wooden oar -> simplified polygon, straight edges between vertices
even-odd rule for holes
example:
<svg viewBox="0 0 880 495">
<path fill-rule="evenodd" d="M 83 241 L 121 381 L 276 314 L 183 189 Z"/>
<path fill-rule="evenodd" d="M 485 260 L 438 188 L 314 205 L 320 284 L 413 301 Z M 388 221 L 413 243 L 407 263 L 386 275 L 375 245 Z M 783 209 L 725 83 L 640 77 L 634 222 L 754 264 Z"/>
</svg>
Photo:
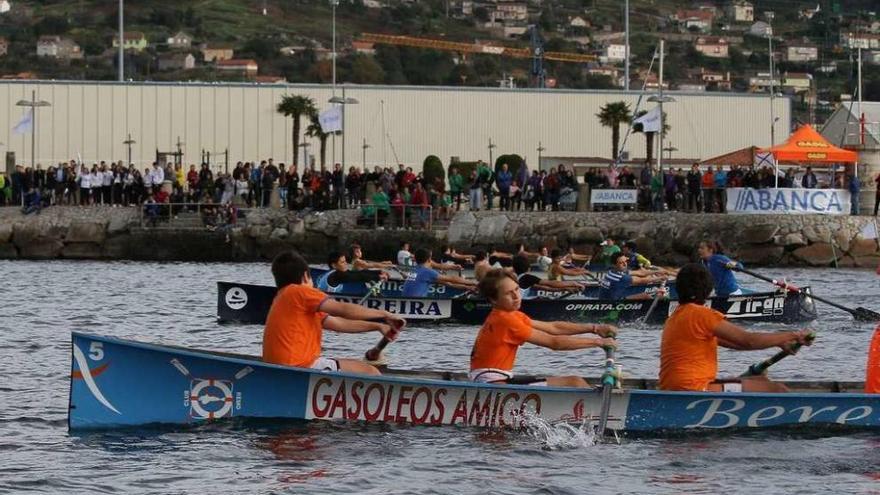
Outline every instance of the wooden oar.
<svg viewBox="0 0 880 495">
<path fill-rule="evenodd" d="M 815 295 L 816 294 L 808 293 L 809 297 L 834 307 L 852 314 L 857 320 L 866 321 L 880 321 L 880 313 L 868 309 L 863 307 L 858 307 L 854 309 L 846 307 Z M 779 281 L 762 275 L 743 268 L 736 267 L 731 269 L 765 281 L 791 292 L 805 293 L 802 289 L 783 281 Z"/>
<path fill-rule="evenodd" d="M 746 372 L 739 376 L 743 377 L 759 376 L 764 374 L 770 366 L 780 361 L 786 357 L 798 351 L 803 345 L 799 342 L 792 345 L 792 352 L 786 351 L 781 351 L 766 360 L 751 365 Z M 815 332 L 812 332 L 805 337 L 810 345 L 814 340 L 816 336 Z"/>
<path fill-rule="evenodd" d="M 595 432 L 596 437 L 600 439 L 604 437 L 610 411 L 610 407 L 612 390 L 617 382 L 614 357 L 615 349 L 611 346 L 604 347 L 606 356 L 605 367 L 605 371 L 602 378 L 601 404 L 599 422 Z"/>
<path fill-rule="evenodd" d="M 653 299 L 652 303 L 644 317 L 642 321 L 647 322 L 649 318 L 655 309 L 658 304 L 661 297 L 661 292 L 666 286 L 667 281 L 665 278 L 661 283 Z"/>
<path fill-rule="evenodd" d="M 365 353 L 365 359 L 369 362 L 376 362 L 379 360 L 381 353 L 390 342 L 390 341 L 387 337 L 383 336 L 381 340 L 372 348 Z M 363 298 L 357 303 L 360 305 L 367 301 L 371 296 L 377 294 L 381 285 L 382 281 L 381 279 L 373 283 L 373 284 Z"/>
</svg>

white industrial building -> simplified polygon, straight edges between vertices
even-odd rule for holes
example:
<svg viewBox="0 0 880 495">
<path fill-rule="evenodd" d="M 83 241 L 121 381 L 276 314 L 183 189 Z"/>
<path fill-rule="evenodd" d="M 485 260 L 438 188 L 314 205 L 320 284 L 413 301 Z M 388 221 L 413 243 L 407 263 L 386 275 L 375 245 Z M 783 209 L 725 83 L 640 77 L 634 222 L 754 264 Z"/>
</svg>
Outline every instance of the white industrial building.
<svg viewBox="0 0 880 495">
<path fill-rule="evenodd" d="M 31 99 L 31 93 L 52 105 L 36 109 L 36 162 L 46 165 L 80 156 L 85 161 L 126 160 L 128 134 L 136 142 L 132 148 L 132 161 L 140 165 L 153 161 L 157 151 L 175 151 L 178 138 L 183 144 L 184 163 L 198 163 L 202 149 L 215 153 L 228 149 L 231 163 L 269 158 L 288 163 L 292 160 L 292 121 L 274 110 L 285 93 L 312 96 L 320 109 L 327 109 L 332 92 L 330 85 L 68 82 L 1 81 L 0 90 L 0 139 L 21 164 L 31 163 L 31 133 L 14 134 L 13 128 L 27 110 L 15 102 Z M 593 157 L 611 155 L 611 130 L 600 125 L 596 115 L 607 102 L 625 100 L 635 109 L 639 92 L 478 88 L 367 86 L 336 86 L 337 95 L 356 99 L 359 103 L 346 105 L 345 160 L 347 165 L 361 165 L 365 158 L 367 166 L 404 163 L 419 170 L 426 155 L 435 154 L 447 164 L 452 156 L 464 161 L 489 158 L 491 139 L 494 155 L 516 153 L 536 164 L 540 141 L 544 156 Z M 664 105 L 671 128 L 667 140 L 675 143 L 677 157 L 707 158 L 752 145 L 770 145 L 770 99 L 765 95 L 669 92 L 676 101 Z M 790 101 L 786 98 L 775 98 L 776 142 L 781 142 L 790 134 Z M 627 147 L 633 157 L 644 156 L 644 139 L 636 134 Z M 328 149 L 327 160 L 342 161 L 342 137 L 335 137 L 335 151 Z M 306 137 L 308 154 L 318 156 L 318 140 Z M 642 98 L 641 110 L 655 105 Z"/>
</svg>

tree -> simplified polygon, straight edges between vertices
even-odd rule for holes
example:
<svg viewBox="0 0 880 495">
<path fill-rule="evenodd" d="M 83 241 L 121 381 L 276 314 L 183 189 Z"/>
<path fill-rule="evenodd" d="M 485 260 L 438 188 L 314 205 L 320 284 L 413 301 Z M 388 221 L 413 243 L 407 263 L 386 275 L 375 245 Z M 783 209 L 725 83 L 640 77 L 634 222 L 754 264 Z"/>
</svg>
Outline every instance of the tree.
<svg viewBox="0 0 880 495">
<path fill-rule="evenodd" d="M 380 64 L 372 57 L 364 55 L 356 55 L 351 62 L 350 80 L 355 83 L 360 84 L 382 84 L 385 78 L 385 72 Z"/>
<path fill-rule="evenodd" d="M 281 102 L 276 107 L 277 112 L 293 119 L 292 144 L 293 142 L 293 164 L 298 165 L 298 152 L 300 137 L 301 124 L 300 120 L 303 115 L 310 117 L 317 114 L 314 100 L 308 97 L 300 95 L 284 95 Z"/>
<path fill-rule="evenodd" d="M 642 123 L 633 124 L 633 132 L 638 133 L 643 133 L 645 137 L 646 151 L 646 158 L 649 163 L 653 163 L 654 141 L 656 132 L 644 132 L 644 127 Z M 667 116 L 666 112 L 663 112 L 662 117 L 662 130 L 665 135 L 669 133 L 670 127 L 667 121 Z M 636 119 L 648 113 L 648 111 L 642 110 L 635 115 Z"/>
<path fill-rule="evenodd" d="M 602 126 L 611 128 L 612 132 L 612 159 L 616 160 L 618 156 L 618 151 L 620 136 L 620 131 L 619 124 L 630 121 L 632 117 L 629 106 L 626 102 L 622 101 L 610 102 L 604 105 L 596 115 Z"/>
<path fill-rule="evenodd" d="M 317 113 L 310 114 L 310 123 L 306 130 L 306 135 L 318 138 L 320 143 L 320 160 L 321 170 L 324 170 L 326 166 L 326 147 L 329 134 L 324 132 L 319 120 Z"/>
<path fill-rule="evenodd" d="M 425 158 L 423 165 L 423 174 L 426 186 L 434 183 L 435 178 L 443 179 L 445 176 L 445 171 L 442 162 L 438 156 L 430 155 Z"/>
<path fill-rule="evenodd" d="M 501 170 L 502 165 L 506 163 L 508 166 L 508 170 L 514 178 L 518 177 L 519 170 L 524 164 L 524 160 L 520 155 L 514 154 L 499 155 L 494 163 L 494 168 L 496 176 Z"/>
</svg>

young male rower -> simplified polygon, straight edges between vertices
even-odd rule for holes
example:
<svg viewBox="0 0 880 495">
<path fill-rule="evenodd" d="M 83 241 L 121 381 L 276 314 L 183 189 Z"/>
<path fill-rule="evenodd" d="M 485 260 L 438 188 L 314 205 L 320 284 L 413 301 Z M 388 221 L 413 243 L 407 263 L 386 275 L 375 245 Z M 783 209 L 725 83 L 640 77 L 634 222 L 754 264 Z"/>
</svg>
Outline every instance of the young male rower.
<svg viewBox="0 0 880 495">
<path fill-rule="evenodd" d="M 341 292 L 344 283 L 369 283 L 388 279 L 388 275 L 385 271 L 371 270 L 350 270 L 345 255 L 337 251 L 332 251 L 328 254 L 327 263 L 330 270 L 315 281 L 315 287 L 319 290 L 324 292 L 333 293 Z"/>
<path fill-rule="evenodd" d="M 585 286 L 583 284 L 573 281 L 558 281 L 543 279 L 530 273 L 531 265 L 529 259 L 522 254 L 518 254 L 513 259 L 512 265 L 519 285 L 521 290 L 521 295 L 523 299 L 528 299 L 536 297 L 535 290 L 541 290 L 555 292 L 582 292 Z"/>
<path fill-rule="evenodd" d="M 479 282 L 492 268 L 488 261 L 488 257 L 485 251 L 480 250 L 475 254 L 474 261 L 474 278 Z"/>
<path fill-rule="evenodd" d="M 661 282 L 666 279 L 666 275 L 659 272 L 652 272 L 644 269 L 628 270 L 629 258 L 624 253 L 619 253 L 601 282 L 600 298 L 614 300 L 645 300 L 655 298 L 653 294 L 643 292 L 627 296 L 626 292 L 629 287 L 635 285 L 648 285 Z M 661 298 L 665 293 L 658 293 Z"/>
<path fill-rule="evenodd" d="M 519 310 L 522 300 L 519 286 L 513 274 L 502 269 L 492 269 L 479 284 L 480 293 L 492 303 L 493 308 L 477 335 L 471 354 L 469 378 L 473 381 L 488 383 L 503 383 L 523 385 L 542 385 L 562 387 L 589 387 L 588 383 L 579 376 L 557 376 L 542 378 L 514 374 L 513 369 L 518 348 L 526 342 L 554 350 L 571 350 L 617 345 L 612 336 L 616 334 L 616 327 L 603 324 L 584 324 L 568 322 L 546 322 L 533 320 Z M 605 338 L 587 338 L 576 335 L 592 333 Z"/>
<path fill-rule="evenodd" d="M 757 350 L 778 347 L 792 352 L 794 343 L 810 345 L 809 330 L 767 333 L 750 332 L 726 320 L 721 313 L 703 305 L 713 290 L 713 280 L 708 270 L 702 264 L 692 263 L 684 266 L 678 273 L 677 282 L 679 306 L 666 322 L 661 339 L 659 389 L 664 390 L 747 392 L 784 392 L 788 389 L 782 384 L 768 380 L 766 376 L 742 377 L 730 380 L 717 380 L 717 349 L 719 345 L 732 350 Z"/>
<path fill-rule="evenodd" d="M 732 260 L 723 254 L 723 248 L 719 242 L 715 241 L 702 241 L 698 246 L 698 254 L 702 261 L 702 263 L 708 270 L 714 282 L 715 295 L 725 297 L 732 295 L 739 295 L 744 294 L 733 273 L 732 268 L 742 268 L 742 264 Z"/>
<path fill-rule="evenodd" d="M 380 374 L 376 368 L 360 361 L 351 359 L 335 359 L 322 356 L 322 333 L 324 329 L 345 333 L 360 333 L 377 331 L 390 340 L 396 340 L 399 330 L 406 324 L 403 319 L 386 311 L 368 308 L 358 305 L 336 301 L 313 287 L 307 262 L 296 252 L 290 251 L 279 254 L 273 261 L 272 271 L 278 290 L 268 314 L 263 337 L 263 360 L 268 363 L 330 371 L 343 371 L 375 375 Z M 385 322 L 368 321 L 381 319 Z"/>
<path fill-rule="evenodd" d="M 555 281 L 562 281 L 564 276 L 581 276 L 589 274 L 589 271 L 583 268 L 577 267 L 566 267 L 562 265 L 565 256 L 559 248 L 551 250 L 551 256 L 552 261 L 548 271 L 548 279 Z"/>
<path fill-rule="evenodd" d="M 440 251 L 439 262 L 446 264 L 456 264 L 461 263 L 472 264 L 474 259 L 474 255 L 465 255 L 457 253 L 453 247 L 446 245 L 442 245 Z"/>
<path fill-rule="evenodd" d="M 466 290 L 471 290 L 476 286 L 476 282 L 458 276 L 446 275 L 442 275 L 432 268 L 431 251 L 424 248 L 419 248 L 415 252 L 416 269 L 411 272 L 402 287 L 402 295 L 405 297 L 427 297 L 431 284 L 439 284 L 461 289 Z"/>
<path fill-rule="evenodd" d="M 351 249 L 351 263 L 353 270 L 382 269 L 388 269 L 393 268 L 394 264 L 390 261 L 383 261 L 379 262 L 369 261 L 364 259 L 362 249 L 359 244 L 352 244 Z"/>
</svg>

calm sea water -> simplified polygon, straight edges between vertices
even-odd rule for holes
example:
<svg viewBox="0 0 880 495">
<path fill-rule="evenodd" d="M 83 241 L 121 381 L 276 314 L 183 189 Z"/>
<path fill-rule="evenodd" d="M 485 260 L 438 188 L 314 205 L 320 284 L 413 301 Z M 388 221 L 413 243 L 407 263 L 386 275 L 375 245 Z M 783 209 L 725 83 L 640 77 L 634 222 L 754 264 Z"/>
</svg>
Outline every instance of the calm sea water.
<svg viewBox="0 0 880 495">
<path fill-rule="evenodd" d="M 211 349 L 260 354 L 260 326 L 222 326 L 215 323 L 216 280 L 272 284 L 267 264 L 40 262 L 0 262 L 0 360 L 0 493 L 40 492 L 51 493 L 426 493 L 880 493 L 880 434 L 807 431 L 695 434 L 670 438 L 624 439 L 621 444 L 594 445 L 587 432 L 538 424 L 522 432 L 486 432 L 470 429 L 289 422 L 220 423 L 196 428 L 127 430 L 84 434 L 69 434 L 66 425 L 71 330 Z M 811 326 L 819 331 L 818 343 L 773 368 L 776 378 L 862 380 L 872 325 L 855 323 L 847 314 L 820 305 L 820 319 Z M 444 326 L 412 329 L 387 351 L 392 366 L 464 370 L 476 328 Z M 767 270 L 844 304 L 880 309 L 880 279 L 872 271 L 828 270 Z M 596 350 L 556 353 L 528 346 L 521 350 L 517 365 L 522 372 L 599 375 L 602 355 Z M 623 328 L 618 359 L 629 376 L 657 377 L 659 332 L 656 328 Z M 358 357 L 377 340 L 376 335 L 328 335 L 325 344 L 329 356 Z M 721 352 L 721 373 L 737 374 L 773 352 Z M 743 281 L 752 288 L 767 288 L 761 281 Z"/>
</svg>

